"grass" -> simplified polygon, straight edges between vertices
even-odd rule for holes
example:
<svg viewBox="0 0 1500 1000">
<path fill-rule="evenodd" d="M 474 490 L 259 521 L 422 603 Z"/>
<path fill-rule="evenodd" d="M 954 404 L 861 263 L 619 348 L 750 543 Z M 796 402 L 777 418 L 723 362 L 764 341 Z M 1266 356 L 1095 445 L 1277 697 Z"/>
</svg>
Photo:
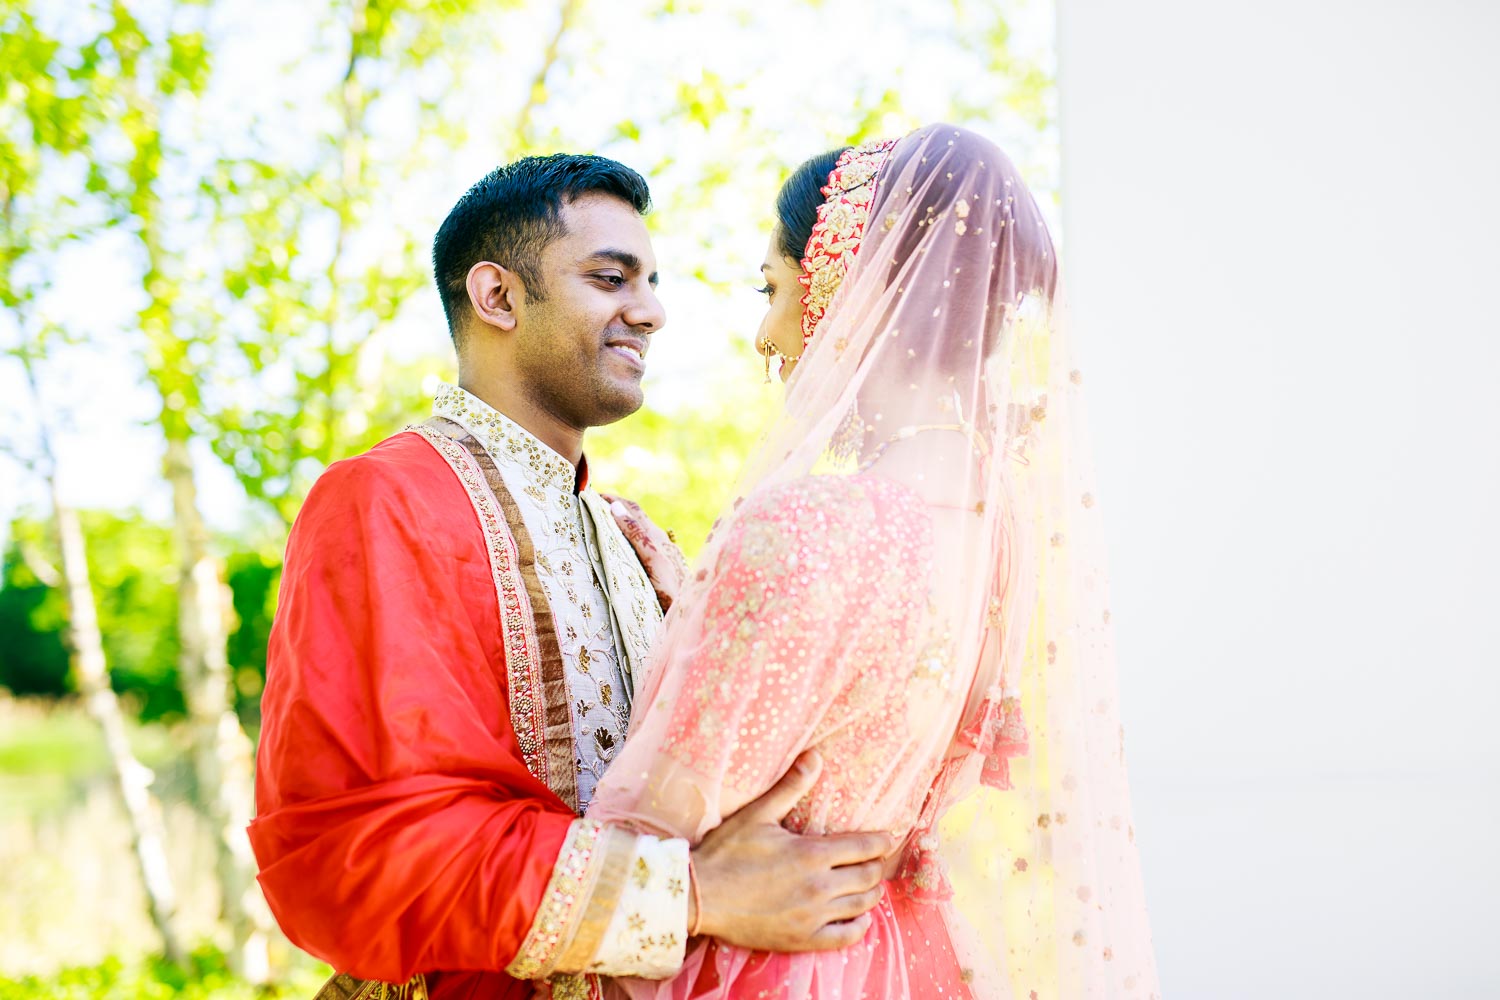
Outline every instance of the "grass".
<svg viewBox="0 0 1500 1000">
<path fill-rule="evenodd" d="M 12 711 L 0 736 L 0 773 L 11 777 L 44 774 L 67 776 L 96 773 L 109 767 L 108 757 L 98 725 L 81 713 L 54 711 Z"/>
<path fill-rule="evenodd" d="M 330 972 L 322 963 L 306 963 L 296 968 L 281 982 L 268 986 L 256 986 L 237 979 L 229 969 L 222 952 L 208 946 L 195 951 L 181 968 L 157 959 L 131 964 L 112 957 L 96 965 L 65 968 L 55 974 L 8 979 L 0 975 L 0 1000 L 34 1000 L 41 997 L 62 1000 L 162 1000 L 275 1000 L 312 997 Z"/>
<path fill-rule="evenodd" d="M 109 776 L 112 767 L 99 726 L 77 702 L 48 703 L 0 699 L 0 816 L 35 816 L 63 808 L 71 802 L 74 789 L 85 783 Z M 129 719 L 126 727 L 133 752 L 142 763 L 154 770 L 182 756 L 182 740 L 174 731 L 160 724 L 141 725 Z"/>
<path fill-rule="evenodd" d="M 212 962 L 201 957 L 188 972 L 152 964 L 150 956 L 160 948 L 160 939 L 148 918 L 138 865 L 101 732 L 79 702 L 19 701 L 0 697 L 0 977 L 0 1000 L 18 996 L 250 996 L 237 985 L 216 980 Z M 157 774 L 152 789 L 159 806 L 178 903 L 177 933 L 186 941 L 227 945 L 221 924 L 212 827 L 194 804 L 194 784 L 183 731 L 156 724 L 142 726 L 130 721 L 127 729 L 134 753 Z M 189 976 L 175 987 L 175 977 Z"/>
</svg>

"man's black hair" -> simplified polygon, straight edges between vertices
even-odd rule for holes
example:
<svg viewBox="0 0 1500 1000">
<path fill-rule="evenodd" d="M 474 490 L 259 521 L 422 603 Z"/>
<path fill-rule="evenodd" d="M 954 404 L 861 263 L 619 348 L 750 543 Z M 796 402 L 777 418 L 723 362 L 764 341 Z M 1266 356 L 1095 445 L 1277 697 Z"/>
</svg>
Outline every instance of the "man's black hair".
<svg viewBox="0 0 1500 1000">
<path fill-rule="evenodd" d="M 800 165 L 783 184 L 778 195 L 776 204 L 778 248 L 784 256 L 799 262 L 806 254 L 806 247 L 816 222 L 818 208 L 826 201 L 822 191 L 841 154 L 852 147 L 844 146 L 814 156 Z"/>
<path fill-rule="evenodd" d="M 478 261 L 492 261 L 518 274 L 530 299 L 542 301 L 547 294 L 540 267 L 540 256 L 548 244 L 566 234 L 560 211 L 564 203 L 586 194 L 601 193 L 617 197 L 644 215 L 651 206 L 648 184 L 639 173 L 613 160 L 595 155 L 556 154 L 526 157 L 492 171 L 460 197 L 437 232 L 432 249 L 434 274 L 451 334 L 456 340 L 469 304 L 466 286 L 468 272 Z"/>
</svg>

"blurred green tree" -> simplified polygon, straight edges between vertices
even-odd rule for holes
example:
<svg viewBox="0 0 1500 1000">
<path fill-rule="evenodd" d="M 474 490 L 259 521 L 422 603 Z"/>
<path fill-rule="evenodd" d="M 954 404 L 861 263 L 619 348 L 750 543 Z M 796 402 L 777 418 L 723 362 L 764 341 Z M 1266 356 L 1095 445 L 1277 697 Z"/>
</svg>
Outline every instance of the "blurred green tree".
<svg viewBox="0 0 1500 1000">
<path fill-rule="evenodd" d="M 688 559 L 694 558 L 736 484 L 742 462 L 780 405 L 782 386 L 763 385 L 749 378 L 738 382 L 722 382 L 698 400 L 667 410 L 645 408 L 620 423 L 591 431 L 586 441 L 591 479 L 602 490 L 634 500 L 663 528 L 671 529 Z"/>
<path fill-rule="evenodd" d="M 200 3 L 171 0 L 142 13 L 119 1 L 93 12 L 107 27 L 79 50 L 78 57 L 94 74 L 91 97 L 110 126 L 92 143 L 86 187 L 114 223 L 132 233 L 138 248 L 138 282 L 144 296 L 136 317 L 146 380 L 161 401 L 156 421 L 164 441 L 163 471 L 173 497 L 173 547 L 176 557 L 178 668 L 193 735 L 197 787 L 218 834 L 217 876 L 223 913 L 233 934 L 232 959 L 240 973 L 255 982 L 269 978 L 268 944 L 275 925 L 254 881 L 254 860 L 244 831 L 253 813 L 252 747 L 236 716 L 226 653 L 228 611 L 220 567 L 201 514 L 192 444 L 200 429 L 203 369 L 215 327 L 213 305 L 194 292 L 194 268 L 180 230 L 192 217 L 192 204 L 182 180 L 191 170 L 181 161 L 186 143 L 192 138 L 190 110 L 206 87 L 211 70 L 205 6 Z"/>
<path fill-rule="evenodd" d="M 65 609 L 63 621 L 71 677 L 84 696 L 89 713 L 101 727 L 122 804 L 128 817 L 135 857 L 153 923 L 160 935 L 166 960 L 177 963 L 183 955 L 175 928 L 176 896 L 167 865 L 160 810 L 149 791 L 152 773 L 138 762 L 128 742 L 123 714 L 111 683 L 83 530 L 76 512 L 63 499 L 52 432 L 56 415 L 44 395 L 38 371 L 56 345 L 67 341 L 67 331 L 37 313 L 37 296 L 50 286 L 58 248 L 70 238 L 76 200 L 67 192 L 42 183 L 43 167 L 77 166 L 104 128 L 105 118 L 94 98 L 101 80 L 90 54 L 103 41 L 102 35 L 88 40 L 79 59 L 20 5 L 9 2 L 0 7 L 0 39 L 10 84 L 0 94 L 0 213 L 0 300 L 11 318 L 13 338 L 4 353 L 20 367 L 34 413 L 30 446 L 10 441 L 7 453 L 45 483 L 60 569 L 44 570 L 41 556 L 33 549 L 32 571 L 61 590 Z"/>
<path fill-rule="evenodd" d="M 89 552 L 90 580 L 98 613 L 102 644 L 114 690 L 124 697 L 131 712 L 144 721 L 181 719 L 185 709 L 177 677 L 175 567 L 170 556 L 170 529 L 150 522 L 133 512 L 85 511 L 78 515 Z M 11 521 L 0 592 L 0 630 L 17 640 L 0 648 L 0 683 L 17 693 L 64 694 L 76 688 L 66 671 L 66 604 L 56 563 L 55 532 L 49 522 L 24 517 Z M 60 654 L 62 670 L 55 668 Z"/>
<path fill-rule="evenodd" d="M 8 638 L 0 647 L 0 685 L 19 695 L 62 695 L 75 690 L 64 635 L 66 609 L 54 569 L 41 557 L 41 523 L 17 520 L 10 525 L 10 539 L 0 571 L 0 633 Z"/>
<path fill-rule="evenodd" d="M 381 210 L 382 188 L 424 168 L 434 137 L 456 139 L 462 130 L 436 101 L 416 100 L 416 132 L 394 162 L 371 148 L 379 127 L 371 117 L 416 90 L 415 81 L 431 62 L 473 47 L 473 32 L 466 29 L 476 5 L 466 0 L 337 0 L 326 8 L 329 32 L 340 37 L 347 56 L 322 98 L 332 105 L 329 127 L 306 138 L 305 155 L 289 163 L 284 151 L 267 147 L 236 158 L 222 157 L 200 188 L 214 208 L 213 234 L 225 260 L 219 279 L 228 301 L 218 343 L 216 384 L 204 410 L 215 453 L 233 470 L 248 495 L 268 506 L 289 527 L 309 487 L 331 461 L 365 450 L 421 412 L 421 376 L 436 366 L 394 363 L 384 355 L 377 333 L 426 280 L 425 235 L 395 231 Z"/>
</svg>

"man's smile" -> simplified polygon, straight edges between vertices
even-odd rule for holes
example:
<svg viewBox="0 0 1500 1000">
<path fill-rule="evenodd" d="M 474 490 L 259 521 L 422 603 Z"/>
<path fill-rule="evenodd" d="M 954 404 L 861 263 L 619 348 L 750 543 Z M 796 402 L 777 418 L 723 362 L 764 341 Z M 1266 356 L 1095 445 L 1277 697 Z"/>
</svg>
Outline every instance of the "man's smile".
<svg viewBox="0 0 1500 1000">
<path fill-rule="evenodd" d="M 616 335 L 606 341 L 605 346 L 617 355 L 627 358 L 632 365 L 644 371 L 644 359 L 648 346 L 648 341 L 644 337 Z"/>
</svg>

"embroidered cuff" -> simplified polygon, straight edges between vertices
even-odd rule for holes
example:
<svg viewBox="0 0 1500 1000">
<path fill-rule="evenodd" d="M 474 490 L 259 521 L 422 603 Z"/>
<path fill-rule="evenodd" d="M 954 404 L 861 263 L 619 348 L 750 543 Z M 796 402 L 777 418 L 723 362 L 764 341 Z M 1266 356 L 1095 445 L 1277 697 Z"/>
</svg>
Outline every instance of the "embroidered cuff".
<svg viewBox="0 0 1500 1000">
<path fill-rule="evenodd" d="M 689 897 L 689 847 L 686 840 L 636 836 L 623 890 L 587 971 L 608 975 L 663 979 L 673 976 L 681 969 L 686 947 Z"/>
<path fill-rule="evenodd" d="M 593 957 L 620 898 L 630 864 L 634 861 L 636 836 L 625 829 L 581 818 L 572 822 L 526 940 L 505 971 L 516 979 L 543 979 L 554 971 L 578 971 Z"/>
<path fill-rule="evenodd" d="M 665 978 L 677 973 L 684 957 L 688 903 L 688 846 L 686 840 L 664 840 L 584 818 L 572 822 L 526 940 L 505 971 L 517 979 L 542 979 L 556 973 L 600 972 L 608 975 Z"/>
</svg>

